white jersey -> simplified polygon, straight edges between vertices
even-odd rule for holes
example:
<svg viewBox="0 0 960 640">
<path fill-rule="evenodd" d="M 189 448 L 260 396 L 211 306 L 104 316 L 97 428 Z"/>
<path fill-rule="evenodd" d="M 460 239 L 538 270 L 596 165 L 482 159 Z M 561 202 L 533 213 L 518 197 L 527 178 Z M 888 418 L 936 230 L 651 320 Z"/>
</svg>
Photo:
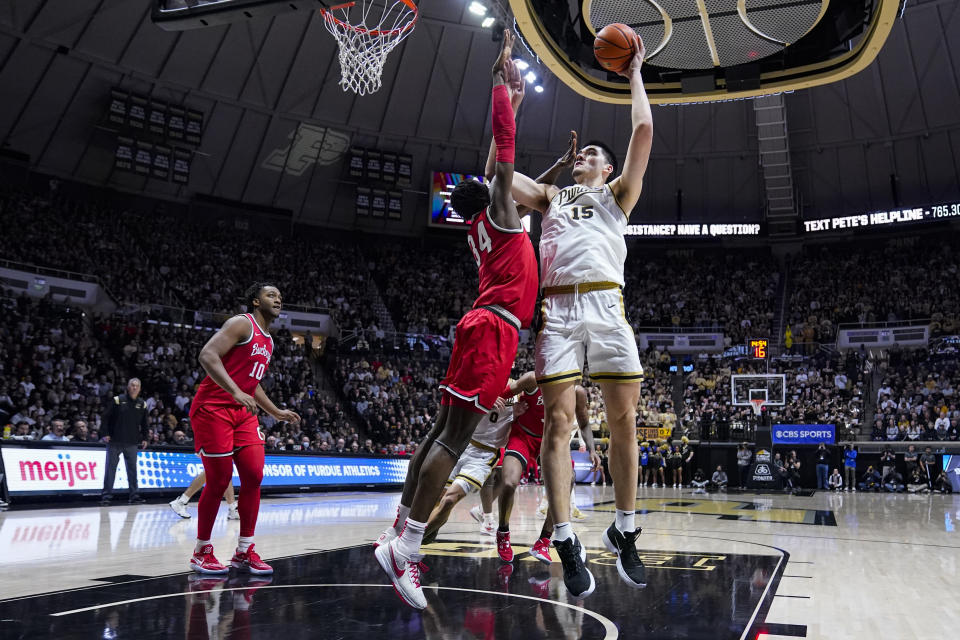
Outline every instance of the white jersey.
<svg viewBox="0 0 960 640">
<path fill-rule="evenodd" d="M 561 189 L 552 199 L 543 220 L 540 244 L 541 288 L 592 282 L 613 282 L 624 286 L 624 264 L 627 252 L 623 234 L 628 223 L 628 216 L 620 207 L 608 183 L 598 187 L 574 185 Z"/>
<path fill-rule="evenodd" d="M 497 449 L 504 447 L 508 440 L 513 417 L 513 406 L 508 406 L 502 412 L 495 409 L 487 414 L 481 421 L 474 432 L 472 440 L 492 448 Z"/>
</svg>

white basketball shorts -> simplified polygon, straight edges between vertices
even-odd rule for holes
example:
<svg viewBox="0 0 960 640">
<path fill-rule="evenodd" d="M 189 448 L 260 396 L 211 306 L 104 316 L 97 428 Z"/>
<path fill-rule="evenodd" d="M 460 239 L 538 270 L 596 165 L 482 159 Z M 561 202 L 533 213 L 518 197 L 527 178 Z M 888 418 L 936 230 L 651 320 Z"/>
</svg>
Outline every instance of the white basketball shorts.
<svg viewBox="0 0 960 640">
<path fill-rule="evenodd" d="M 567 293 L 544 296 L 541 309 L 541 328 L 536 341 L 536 378 L 540 385 L 580 380 L 585 361 L 589 367 L 589 377 L 596 382 L 634 382 L 642 380 L 643 372 L 634 333 L 625 317 L 622 294 L 618 287 L 583 293 Z"/>
<path fill-rule="evenodd" d="M 447 484 L 460 486 L 467 495 L 480 489 L 491 473 L 499 458 L 499 451 L 483 449 L 470 443 L 458 460 L 448 479 Z"/>
</svg>

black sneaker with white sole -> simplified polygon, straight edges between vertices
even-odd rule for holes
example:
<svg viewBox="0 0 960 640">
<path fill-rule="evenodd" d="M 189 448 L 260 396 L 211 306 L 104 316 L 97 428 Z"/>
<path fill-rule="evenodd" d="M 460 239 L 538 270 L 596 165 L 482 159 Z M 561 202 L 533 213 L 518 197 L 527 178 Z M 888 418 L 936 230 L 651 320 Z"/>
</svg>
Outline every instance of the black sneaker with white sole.
<svg viewBox="0 0 960 640">
<path fill-rule="evenodd" d="M 554 540 L 553 544 L 557 551 L 562 564 L 564 584 L 569 592 L 576 597 L 586 597 L 593 593 L 596 586 L 594 577 L 585 564 L 586 554 L 577 537 L 573 537 L 562 541 Z"/>
<path fill-rule="evenodd" d="M 621 579 L 628 585 L 634 588 L 644 588 L 646 584 L 646 574 L 645 567 L 639 557 L 635 545 L 636 539 L 641 533 L 640 527 L 631 532 L 621 533 L 616 527 L 614 522 L 601 534 L 606 549 L 617 556 L 616 566 Z"/>
</svg>

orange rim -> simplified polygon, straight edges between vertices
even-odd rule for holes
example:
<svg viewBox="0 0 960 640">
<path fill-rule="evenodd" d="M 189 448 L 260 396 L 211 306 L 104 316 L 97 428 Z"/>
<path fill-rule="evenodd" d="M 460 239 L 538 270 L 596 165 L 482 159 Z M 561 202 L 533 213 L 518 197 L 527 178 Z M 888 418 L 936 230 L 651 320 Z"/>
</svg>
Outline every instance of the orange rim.
<svg viewBox="0 0 960 640">
<path fill-rule="evenodd" d="M 407 6 L 414 14 L 413 19 L 406 25 L 400 29 L 386 30 L 369 30 L 363 27 L 355 26 L 341 20 L 332 14 L 333 10 L 352 7 L 357 3 L 349 2 L 333 6 L 328 9 L 320 9 L 321 13 L 328 22 L 332 22 L 346 29 L 359 33 L 375 37 L 399 35 L 413 28 L 418 19 L 418 9 L 412 0 L 397 0 Z"/>
</svg>

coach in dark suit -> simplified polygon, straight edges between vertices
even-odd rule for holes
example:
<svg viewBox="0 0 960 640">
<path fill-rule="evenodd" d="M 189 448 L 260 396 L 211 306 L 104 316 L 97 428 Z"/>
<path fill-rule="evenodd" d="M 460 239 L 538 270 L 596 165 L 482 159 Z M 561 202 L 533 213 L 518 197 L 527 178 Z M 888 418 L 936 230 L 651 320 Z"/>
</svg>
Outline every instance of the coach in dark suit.
<svg viewBox="0 0 960 640">
<path fill-rule="evenodd" d="M 110 399 L 102 422 L 104 435 L 103 439 L 107 444 L 106 468 L 102 493 L 101 504 L 109 504 L 112 497 L 116 469 L 122 452 L 129 484 L 129 500 L 131 504 L 145 502 L 137 493 L 137 446 L 146 447 L 148 428 L 146 403 L 140 398 L 141 384 L 139 379 L 133 378 L 128 381 L 126 393 L 114 396 Z"/>
</svg>

